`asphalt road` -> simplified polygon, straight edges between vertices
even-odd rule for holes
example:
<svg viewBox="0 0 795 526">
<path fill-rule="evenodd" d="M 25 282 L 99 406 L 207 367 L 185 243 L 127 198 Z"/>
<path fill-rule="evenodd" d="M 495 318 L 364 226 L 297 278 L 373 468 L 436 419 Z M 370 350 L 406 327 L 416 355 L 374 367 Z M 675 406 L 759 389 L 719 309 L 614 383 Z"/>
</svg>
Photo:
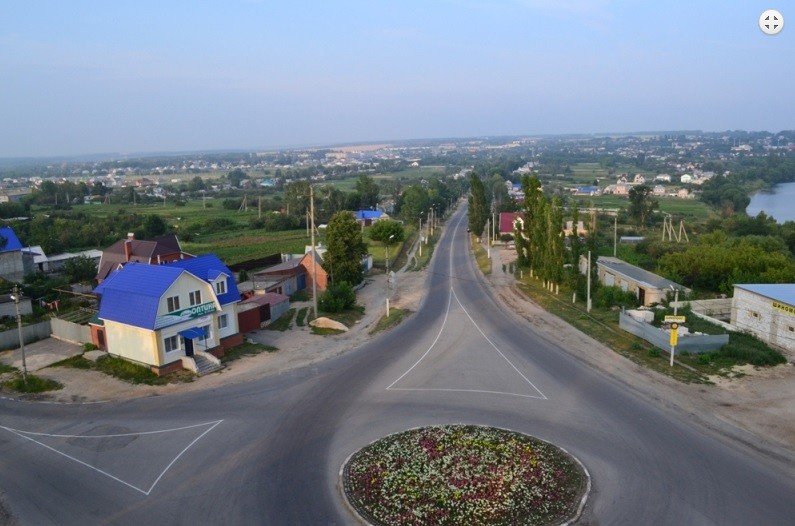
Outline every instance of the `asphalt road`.
<svg viewBox="0 0 795 526">
<path fill-rule="evenodd" d="M 434 255 L 427 298 L 416 316 L 363 347 L 335 359 L 289 373 L 204 392 L 89 405 L 56 405 L 0 400 L 0 498 L 20 524 L 41 526 L 51 524 L 192 524 L 341 525 L 358 524 L 341 500 L 337 475 L 346 458 L 365 444 L 391 433 L 429 424 L 468 423 L 497 426 L 524 432 L 557 444 L 576 456 L 590 472 L 593 486 L 581 524 L 727 525 L 792 524 L 795 513 L 795 467 L 698 426 L 694 421 L 593 370 L 500 310 L 472 265 L 462 209 L 453 217 Z"/>
</svg>

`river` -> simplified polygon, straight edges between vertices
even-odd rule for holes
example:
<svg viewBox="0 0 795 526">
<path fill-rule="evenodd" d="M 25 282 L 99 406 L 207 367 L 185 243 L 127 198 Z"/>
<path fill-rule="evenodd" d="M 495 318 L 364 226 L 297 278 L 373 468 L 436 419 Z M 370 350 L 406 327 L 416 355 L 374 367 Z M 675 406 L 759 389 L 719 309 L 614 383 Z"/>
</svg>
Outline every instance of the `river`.
<svg viewBox="0 0 795 526">
<path fill-rule="evenodd" d="M 771 192 L 759 192 L 751 196 L 751 200 L 746 210 L 747 214 L 752 217 L 758 215 L 762 210 L 767 215 L 775 218 L 777 222 L 782 223 L 786 221 L 795 221 L 795 182 L 790 182 L 776 185 Z"/>
</svg>

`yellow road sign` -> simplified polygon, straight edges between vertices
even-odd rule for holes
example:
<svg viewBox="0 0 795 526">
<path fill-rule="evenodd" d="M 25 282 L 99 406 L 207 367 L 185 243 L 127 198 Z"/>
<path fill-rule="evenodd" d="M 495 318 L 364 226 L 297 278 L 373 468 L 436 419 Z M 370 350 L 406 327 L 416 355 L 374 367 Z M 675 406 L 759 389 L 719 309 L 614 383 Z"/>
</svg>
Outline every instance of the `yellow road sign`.
<svg viewBox="0 0 795 526">
<path fill-rule="evenodd" d="M 686 321 L 686 317 L 682 316 L 666 315 L 664 318 L 664 322 L 668 323 L 670 322 L 685 323 Z"/>
<path fill-rule="evenodd" d="M 672 323 L 671 326 L 670 337 L 669 344 L 672 346 L 676 346 L 678 341 L 678 324 L 676 323 Z"/>
</svg>

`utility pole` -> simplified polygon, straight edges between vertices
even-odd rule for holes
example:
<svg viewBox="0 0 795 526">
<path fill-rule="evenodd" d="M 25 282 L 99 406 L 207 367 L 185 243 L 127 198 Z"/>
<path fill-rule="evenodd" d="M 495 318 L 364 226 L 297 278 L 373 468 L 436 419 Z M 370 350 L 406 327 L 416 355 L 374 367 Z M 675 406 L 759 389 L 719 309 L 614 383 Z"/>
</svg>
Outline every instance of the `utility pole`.
<svg viewBox="0 0 795 526">
<path fill-rule="evenodd" d="M 27 376 L 26 357 L 22 327 L 22 322 L 19 307 L 21 292 L 17 284 L 13 289 L 13 294 L 10 298 L 14 300 L 15 304 L 18 329 L 19 342 L 22 356 L 22 370 L 23 384 L 27 387 Z"/>
<path fill-rule="evenodd" d="M 491 218 L 487 219 L 486 229 L 487 237 L 487 255 L 488 259 L 491 259 L 490 249 L 491 247 L 491 226 L 490 224 Z"/>
<path fill-rule="evenodd" d="M 317 260 L 316 262 L 317 257 L 315 243 L 314 205 L 314 199 L 313 188 L 310 184 L 310 206 L 311 228 L 311 238 L 312 260 L 312 271 L 313 275 L 312 279 L 313 297 L 314 318 L 318 318 L 317 282 L 316 284 L 317 271 L 316 273 Z"/>
<path fill-rule="evenodd" d="M 614 218 L 614 250 L 613 257 L 617 257 L 617 212 Z"/>
</svg>

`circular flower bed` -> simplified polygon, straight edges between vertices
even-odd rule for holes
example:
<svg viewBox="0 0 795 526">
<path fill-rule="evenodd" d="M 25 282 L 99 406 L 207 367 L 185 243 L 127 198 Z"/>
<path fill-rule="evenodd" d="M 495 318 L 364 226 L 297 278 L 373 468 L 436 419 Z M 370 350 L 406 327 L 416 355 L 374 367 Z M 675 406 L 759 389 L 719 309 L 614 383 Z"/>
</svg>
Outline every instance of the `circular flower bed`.
<svg viewBox="0 0 795 526">
<path fill-rule="evenodd" d="M 529 436 L 501 429 L 468 425 L 449 425 L 414 429 L 385 437 L 356 452 L 347 462 L 342 471 L 342 481 L 345 494 L 351 504 L 363 518 L 377 526 L 420 525 L 540 525 L 557 524 L 573 517 L 586 489 L 587 476 L 580 464 L 565 452 L 551 444 Z"/>
</svg>

